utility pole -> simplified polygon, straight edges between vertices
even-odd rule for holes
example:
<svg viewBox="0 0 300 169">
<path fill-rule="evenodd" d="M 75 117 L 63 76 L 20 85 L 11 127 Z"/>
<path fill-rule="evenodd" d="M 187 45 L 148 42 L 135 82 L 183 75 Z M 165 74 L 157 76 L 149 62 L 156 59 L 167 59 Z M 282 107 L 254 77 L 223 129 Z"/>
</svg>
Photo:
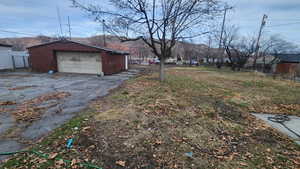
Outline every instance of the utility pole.
<svg viewBox="0 0 300 169">
<path fill-rule="evenodd" d="M 260 27 L 260 28 L 257 40 L 256 42 L 255 55 L 253 66 L 253 69 L 257 68 L 256 67 L 256 62 L 259 55 L 260 41 L 262 33 L 262 31 L 264 27 L 266 24 L 266 19 L 269 17 L 265 14 L 264 13 L 263 17 Z"/>
<path fill-rule="evenodd" d="M 105 20 L 104 19 L 102 20 L 103 24 L 103 37 L 104 47 L 106 47 L 106 38 L 105 25 Z"/>
<path fill-rule="evenodd" d="M 63 37 L 63 33 L 61 20 L 60 11 L 58 5 L 57 7 L 57 14 L 60 27 L 60 34 L 61 38 L 60 36 L 61 39 Z"/>
<path fill-rule="evenodd" d="M 206 55 L 207 59 L 206 61 L 209 65 L 210 63 L 210 61 L 211 57 L 210 59 L 211 55 L 210 53 L 211 51 L 211 47 L 212 39 L 210 34 L 208 38 L 208 43 L 207 56 Z"/>
<path fill-rule="evenodd" d="M 129 34 L 129 24 L 127 22 L 126 27 L 126 38 L 128 38 Z"/>
<path fill-rule="evenodd" d="M 226 18 L 228 9 L 229 10 L 234 8 L 232 7 L 230 7 L 226 6 L 224 10 L 224 14 L 223 19 L 221 32 L 219 44 L 219 50 L 221 53 L 222 63 L 223 61 L 223 56 L 222 43 L 223 37 L 225 26 Z"/>
<path fill-rule="evenodd" d="M 69 37 L 71 41 L 71 34 L 72 36 L 71 31 L 70 17 L 68 15 L 68 23 L 69 33 Z"/>
</svg>

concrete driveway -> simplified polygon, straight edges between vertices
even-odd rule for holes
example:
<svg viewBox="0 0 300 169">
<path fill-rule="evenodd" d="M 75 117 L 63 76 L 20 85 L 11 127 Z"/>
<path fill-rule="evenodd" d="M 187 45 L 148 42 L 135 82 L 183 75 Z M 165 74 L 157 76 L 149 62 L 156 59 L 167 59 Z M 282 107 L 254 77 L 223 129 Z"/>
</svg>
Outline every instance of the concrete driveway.
<svg viewBox="0 0 300 169">
<path fill-rule="evenodd" d="M 26 142 L 35 141 L 61 125 L 76 115 L 76 113 L 86 108 L 90 101 L 97 98 L 108 94 L 109 90 L 116 88 L 124 81 L 136 75 L 139 71 L 135 70 L 130 70 L 130 71 L 110 76 L 100 77 L 93 75 L 61 74 L 59 73 L 53 75 L 45 74 L 40 74 L 24 72 L 0 73 L 0 152 L 13 151 L 19 150 L 23 148 L 27 145 Z M 34 119 L 27 118 L 33 114 L 25 114 L 31 112 L 40 111 L 40 113 L 36 115 Z M 39 109 L 31 108 L 35 106 L 40 108 Z M 11 134 L 13 130 L 17 130 L 12 134 Z M 23 120 L 22 117 L 26 119 L 27 120 Z"/>
</svg>

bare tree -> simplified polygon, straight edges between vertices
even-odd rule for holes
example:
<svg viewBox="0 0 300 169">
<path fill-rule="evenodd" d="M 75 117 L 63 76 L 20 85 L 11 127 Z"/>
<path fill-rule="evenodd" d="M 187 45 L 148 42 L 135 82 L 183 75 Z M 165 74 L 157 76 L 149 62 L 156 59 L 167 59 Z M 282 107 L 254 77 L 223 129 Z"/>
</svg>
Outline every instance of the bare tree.
<svg viewBox="0 0 300 169">
<path fill-rule="evenodd" d="M 273 35 L 268 38 L 262 41 L 261 45 L 261 50 L 262 56 L 265 56 L 267 54 L 274 54 L 291 53 L 297 53 L 299 49 L 298 46 L 281 38 L 280 35 Z"/>
<path fill-rule="evenodd" d="M 239 37 L 240 37 L 238 33 L 239 29 L 237 26 L 228 24 L 228 26 L 226 26 L 222 27 L 222 37 L 220 36 L 221 32 L 220 30 L 216 29 L 213 30 L 211 34 L 210 41 L 210 47 L 214 41 L 215 46 L 218 46 L 218 50 L 217 48 L 213 49 L 210 49 L 211 54 L 213 54 L 213 58 L 212 59 L 214 63 L 215 61 L 213 60 L 217 59 L 217 65 L 219 68 L 223 66 L 225 56 L 224 53 L 225 52 L 226 54 L 226 48 L 231 47 L 229 46 L 233 47 L 232 45 L 237 41 Z"/>
<path fill-rule="evenodd" d="M 234 25 L 230 25 L 232 26 L 229 26 L 225 28 L 224 27 L 224 31 L 223 36 L 221 41 L 222 45 L 226 48 L 227 47 L 233 46 L 239 39 L 240 38 L 238 33 L 239 29 L 239 28 Z M 220 35 L 216 35 L 217 37 Z"/>
<path fill-rule="evenodd" d="M 225 47 L 226 51 L 226 52 L 231 63 L 232 70 L 236 70 L 236 67 L 238 71 L 245 66 L 245 65 L 252 56 L 255 51 L 255 40 L 254 38 L 250 38 L 242 37 L 243 38 L 239 38 L 238 40 L 231 44 Z"/>
<path fill-rule="evenodd" d="M 164 64 L 166 59 L 172 56 L 172 49 L 175 45 L 177 41 L 181 41 L 188 38 L 193 38 L 204 34 L 205 25 L 202 23 L 214 18 L 214 16 L 220 12 L 220 5 L 219 0 L 110 0 L 110 6 L 105 8 L 99 4 L 94 4 L 84 5 L 77 0 L 70 0 L 73 2 L 73 6 L 80 8 L 95 18 L 95 21 L 101 22 L 103 19 L 110 20 L 110 22 L 106 24 L 106 30 L 113 34 L 123 37 L 122 42 L 141 40 L 150 47 L 152 51 L 160 60 L 160 81 L 164 81 L 165 77 L 164 72 Z M 125 35 L 129 35 L 136 38 L 130 38 Z"/>
<path fill-rule="evenodd" d="M 208 44 L 206 49 L 204 51 L 204 56 L 206 59 L 207 64 L 210 64 L 210 60 L 213 54 L 212 53 L 212 38 L 210 34 L 208 37 L 208 43 L 206 44 Z"/>
<path fill-rule="evenodd" d="M 192 61 L 197 59 L 197 54 L 196 52 L 197 48 L 195 47 L 196 46 L 188 42 L 184 42 L 182 43 L 183 51 L 183 58 L 184 60 L 188 60 L 190 65 L 192 65 Z"/>
<path fill-rule="evenodd" d="M 136 55 L 140 60 L 145 61 L 145 59 L 149 58 L 151 55 L 151 49 L 143 43 L 136 43 L 138 44 L 134 45 L 134 47 L 136 51 Z"/>
<path fill-rule="evenodd" d="M 260 44 L 260 50 L 259 57 L 257 58 L 262 58 L 263 60 L 263 71 L 265 71 L 266 67 L 266 57 L 269 56 L 274 56 L 274 60 L 270 62 L 273 63 L 275 62 L 272 62 L 277 59 L 277 55 L 279 54 L 288 53 L 288 54 L 293 53 L 297 53 L 298 51 L 298 46 L 281 38 L 280 35 L 272 35 L 262 40 Z"/>
<path fill-rule="evenodd" d="M 229 26 L 224 29 L 224 35 L 222 41 L 222 43 L 225 49 L 227 55 L 230 61 L 230 63 L 232 70 L 236 70 L 236 68 L 239 70 L 244 67 L 244 65 L 248 62 L 249 58 L 251 58 L 255 51 L 255 45 L 256 41 L 254 37 L 243 37 L 239 36 L 237 27 L 233 25 L 234 26 Z"/>
</svg>

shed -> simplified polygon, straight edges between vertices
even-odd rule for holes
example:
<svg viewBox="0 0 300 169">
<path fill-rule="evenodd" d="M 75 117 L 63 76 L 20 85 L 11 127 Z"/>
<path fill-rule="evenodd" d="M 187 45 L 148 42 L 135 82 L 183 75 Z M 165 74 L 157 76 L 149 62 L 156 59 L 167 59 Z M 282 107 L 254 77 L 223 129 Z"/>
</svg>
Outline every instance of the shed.
<svg viewBox="0 0 300 169">
<path fill-rule="evenodd" d="M 12 45 L 11 45 L 0 43 L 0 70 L 9 69 L 13 68 L 13 63 L 11 55 Z"/>
<path fill-rule="evenodd" d="M 297 69 L 299 69 L 300 58 L 300 54 L 281 54 L 277 55 L 278 60 L 277 62 L 276 69 L 276 73 L 281 74 L 286 74 L 293 73 L 297 72 Z"/>
<path fill-rule="evenodd" d="M 93 46 L 65 39 L 55 41 L 34 46 L 28 47 L 29 55 L 29 59 L 31 67 L 33 71 L 42 72 L 47 72 L 51 70 L 59 72 L 72 73 L 107 75 L 118 73 L 127 69 L 128 69 L 128 57 L 129 53 L 127 52 L 109 49 L 96 46 Z"/>
</svg>

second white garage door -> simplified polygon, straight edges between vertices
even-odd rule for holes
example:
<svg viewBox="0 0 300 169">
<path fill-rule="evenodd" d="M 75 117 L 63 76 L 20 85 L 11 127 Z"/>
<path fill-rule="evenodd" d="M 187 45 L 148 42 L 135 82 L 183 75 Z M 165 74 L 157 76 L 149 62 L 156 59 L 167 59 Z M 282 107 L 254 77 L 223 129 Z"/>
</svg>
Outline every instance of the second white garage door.
<svg viewBox="0 0 300 169">
<path fill-rule="evenodd" d="M 58 70 L 59 72 L 74 73 L 93 74 L 103 74 L 102 71 L 102 66 L 101 57 L 99 53 L 95 53 L 77 52 L 57 52 L 56 54 L 57 58 Z"/>
</svg>

